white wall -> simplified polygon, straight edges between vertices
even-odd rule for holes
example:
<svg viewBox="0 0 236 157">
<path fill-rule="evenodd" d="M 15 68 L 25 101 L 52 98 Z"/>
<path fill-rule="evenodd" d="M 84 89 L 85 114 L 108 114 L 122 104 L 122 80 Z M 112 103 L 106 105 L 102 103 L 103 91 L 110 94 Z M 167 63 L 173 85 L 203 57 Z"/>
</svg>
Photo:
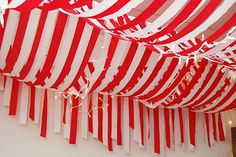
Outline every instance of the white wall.
<svg viewBox="0 0 236 157">
<path fill-rule="evenodd" d="M 153 153 L 150 147 L 145 150 L 139 148 L 137 144 L 131 141 L 131 154 L 128 155 L 123 152 L 122 148 L 116 146 L 114 152 L 108 152 L 106 147 L 104 146 L 97 140 L 90 136 L 89 140 L 84 140 L 79 137 L 77 145 L 69 145 L 67 140 L 63 138 L 63 136 L 59 134 L 55 134 L 53 131 L 53 116 L 50 115 L 53 115 L 53 105 L 51 104 L 49 108 L 49 124 L 48 135 L 47 139 L 44 139 L 39 136 L 40 131 L 40 127 L 34 125 L 29 121 L 27 126 L 23 126 L 18 123 L 18 117 L 8 117 L 8 109 L 4 107 L 0 104 L 0 157 L 41 157 L 76 157 L 80 156 L 85 157 L 99 156 L 104 157 L 119 157 L 123 156 L 138 157 L 142 157 L 146 156 L 151 157 L 157 157 L 158 155 Z M 197 147 L 195 151 L 196 152 L 184 151 L 184 149 L 178 148 L 174 152 L 170 151 L 167 151 L 167 157 L 231 157 L 230 152 L 231 148 L 230 141 L 225 142 L 220 144 L 217 142 L 213 148 L 209 149 L 205 141 L 204 130 L 201 130 L 201 127 L 198 127 L 197 142 Z M 0 92 L 0 103 L 2 99 Z"/>
</svg>

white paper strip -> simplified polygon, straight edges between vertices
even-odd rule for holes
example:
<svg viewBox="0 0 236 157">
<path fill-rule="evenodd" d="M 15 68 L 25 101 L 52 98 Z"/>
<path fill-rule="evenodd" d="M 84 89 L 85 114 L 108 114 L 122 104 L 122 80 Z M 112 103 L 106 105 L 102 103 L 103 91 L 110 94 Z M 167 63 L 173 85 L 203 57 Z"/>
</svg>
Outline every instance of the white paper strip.
<svg viewBox="0 0 236 157">
<path fill-rule="evenodd" d="M 4 89 L 4 78 L 3 74 L 0 73 L 0 91 L 3 91 Z"/>
<path fill-rule="evenodd" d="M 112 131 L 111 135 L 112 139 L 117 140 L 117 97 L 113 96 L 115 97 L 112 97 Z"/>
<path fill-rule="evenodd" d="M 12 84 L 13 80 L 9 77 L 7 77 L 6 82 L 5 91 L 4 89 L 3 98 L 3 104 L 2 102 L 3 106 L 10 106 L 10 100 L 12 88 Z"/>
<path fill-rule="evenodd" d="M 27 123 L 28 112 L 29 100 L 29 88 L 30 90 L 29 86 L 25 85 L 27 84 L 22 83 L 21 90 L 20 105 L 20 124 L 26 125 Z"/>
<path fill-rule="evenodd" d="M 69 102 L 67 102 L 66 109 L 66 124 L 64 124 L 64 130 L 63 128 L 64 132 L 64 138 L 69 139 L 70 135 L 70 131 L 71 119 L 71 114 L 70 109 L 71 111 L 71 104 L 70 106 Z M 72 96 L 69 96 L 68 101 L 70 101 L 71 97 Z"/>
<path fill-rule="evenodd" d="M 54 122 L 54 132 L 59 133 L 61 132 L 62 118 L 62 113 L 63 99 L 61 95 L 59 95 L 56 91 L 55 93 L 55 101 L 54 116 L 55 114 L 54 119 L 55 117 Z"/>
<path fill-rule="evenodd" d="M 123 110 L 123 113 L 121 110 L 122 124 L 122 138 L 124 150 L 126 153 L 130 153 L 130 135 L 129 120 L 129 101 L 128 97 L 124 97 L 123 102 L 124 102 L 122 106 Z"/>
<path fill-rule="evenodd" d="M 41 117 L 40 119 L 41 115 L 40 112 L 41 114 L 41 109 L 43 96 L 42 89 L 36 88 L 35 91 L 35 115 L 34 124 L 39 124 L 39 123 L 41 119 Z"/>
<path fill-rule="evenodd" d="M 88 107 L 89 103 L 88 103 L 90 100 L 90 96 L 86 96 L 85 98 L 81 99 L 82 106 L 81 107 L 82 112 L 81 115 L 82 113 L 81 118 L 81 128 L 82 126 L 81 134 L 82 138 L 87 139 L 88 137 Z"/>
<path fill-rule="evenodd" d="M 103 109 L 104 107 L 103 112 L 103 123 L 102 121 L 103 125 L 102 129 L 103 135 L 103 144 L 107 146 L 108 146 L 108 112 L 107 108 L 108 102 L 108 97 L 109 96 L 105 95 L 103 97 Z"/>
</svg>

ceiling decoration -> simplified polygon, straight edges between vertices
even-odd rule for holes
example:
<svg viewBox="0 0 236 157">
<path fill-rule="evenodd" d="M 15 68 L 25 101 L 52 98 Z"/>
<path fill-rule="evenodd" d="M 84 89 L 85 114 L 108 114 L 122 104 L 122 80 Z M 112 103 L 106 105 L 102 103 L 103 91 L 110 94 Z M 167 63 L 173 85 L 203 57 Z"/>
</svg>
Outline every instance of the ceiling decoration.
<svg viewBox="0 0 236 157">
<path fill-rule="evenodd" d="M 207 0 L 184 1 L 182 2 L 165 0 L 145 2 L 140 0 L 130 1 L 110 1 L 106 0 L 99 2 L 88 0 L 79 1 L 69 0 L 40 1 L 26 0 L 10 0 L 1 2 L 1 23 L 3 27 L 0 27 L 0 89 L 4 93 L 3 106 L 9 106 L 9 115 L 16 115 L 18 108 L 20 113 L 20 123 L 26 124 L 28 117 L 41 126 L 41 136 L 46 137 L 47 130 L 48 104 L 48 91 L 55 93 L 55 132 L 60 132 L 63 124 L 64 134 L 71 144 L 76 143 L 78 116 L 78 111 L 84 112 L 82 125 L 84 129 L 82 135 L 86 138 L 89 131 L 112 151 L 112 139 L 116 139 L 118 145 L 123 144 L 125 151 L 129 153 L 129 132 L 129 127 L 134 129 L 134 140 L 143 147 L 147 138 L 144 134 L 148 131 L 152 134 L 149 138 L 154 142 L 154 152 L 162 153 L 165 147 L 172 148 L 176 144 L 188 143 L 191 150 L 195 144 L 196 120 L 197 115 L 203 116 L 209 147 L 213 144 L 214 140 L 224 140 L 225 136 L 220 112 L 235 108 L 236 98 L 235 93 L 236 87 L 235 76 L 235 47 L 236 27 L 235 0 L 227 1 L 219 0 L 215 1 Z M 145 4 L 140 13 L 133 15 L 134 10 Z M 187 133 L 188 140 L 182 138 Z M 184 124 L 188 132 L 183 131 Z M 183 115 L 188 122 L 183 122 Z M 148 125 L 149 131 L 145 130 Z"/>
</svg>

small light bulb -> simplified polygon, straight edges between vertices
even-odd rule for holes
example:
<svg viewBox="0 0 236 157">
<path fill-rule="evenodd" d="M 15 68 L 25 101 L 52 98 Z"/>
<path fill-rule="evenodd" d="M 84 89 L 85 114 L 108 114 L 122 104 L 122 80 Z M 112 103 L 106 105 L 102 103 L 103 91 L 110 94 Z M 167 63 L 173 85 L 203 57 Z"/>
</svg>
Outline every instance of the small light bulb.
<svg viewBox="0 0 236 157">
<path fill-rule="evenodd" d="M 227 122 L 229 123 L 227 124 L 232 125 L 232 121 L 231 120 Z"/>
</svg>

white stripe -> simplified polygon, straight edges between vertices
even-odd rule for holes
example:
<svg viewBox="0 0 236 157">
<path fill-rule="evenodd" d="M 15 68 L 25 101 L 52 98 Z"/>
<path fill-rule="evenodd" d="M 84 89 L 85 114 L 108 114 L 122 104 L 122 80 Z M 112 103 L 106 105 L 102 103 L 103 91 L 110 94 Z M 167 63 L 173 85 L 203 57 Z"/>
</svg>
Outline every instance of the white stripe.
<svg viewBox="0 0 236 157">
<path fill-rule="evenodd" d="M 7 77 L 6 82 L 5 91 L 4 89 L 3 98 L 3 104 L 2 102 L 3 106 L 10 106 L 10 100 L 11 96 L 12 86 L 13 80 L 9 77 Z"/>
<path fill-rule="evenodd" d="M 140 146 L 141 144 L 141 135 L 140 122 L 139 109 L 139 105 L 138 101 L 133 101 L 134 107 L 134 130 L 133 137 L 134 141 L 135 141 L 139 143 Z"/>
<path fill-rule="evenodd" d="M 130 135 L 129 120 L 129 99 L 128 97 L 124 97 L 123 102 L 123 106 L 122 104 L 123 111 L 121 115 L 123 116 L 121 116 L 122 118 L 122 126 L 123 124 L 122 134 L 123 140 L 122 138 L 123 144 L 123 145 L 125 153 L 129 153 L 130 151 Z"/>
<path fill-rule="evenodd" d="M 183 144 L 181 142 L 181 138 L 180 123 L 179 114 L 178 109 L 175 109 L 174 125 L 175 130 L 174 128 L 174 138 L 175 136 L 174 140 L 175 142 L 175 146 Z"/>
<path fill-rule="evenodd" d="M 8 8 L 15 8 L 19 6 L 25 2 L 27 0 L 13 0 L 9 3 Z"/>
<path fill-rule="evenodd" d="M 61 95 L 59 95 L 56 91 L 55 93 L 55 101 L 54 116 L 54 132 L 59 133 L 61 132 L 62 116 L 62 113 L 63 99 Z"/>
<path fill-rule="evenodd" d="M 1 72 L 0 74 L 0 91 L 3 91 L 4 89 L 4 76 Z"/>
<path fill-rule="evenodd" d="M 35 90 L 35 111 L 34 124 L 39 124 L 40 120 L 40 119 L 41 115 L 40 117 L 41 109 L 43 95 L 42 91 L 44 90 L 37 88 Z"/>
<path fill-rule="evenodd" d="M 102 121 L 103 119 L 102 123 L 103 127 L 102 126 L 103 140 L 103 144 L 107 146 L 108 146 L 108 112 L 107 108 L 108 104 L 108 97 L 109 96 L 105 95 L 103 97 L 103 106 L 102 104 L 103 108 L 103 117 Z"/>
<path fill-rule="evenodd" d="M 20 124 L 26 125 L 27 123 L 28 112 L 29 98 L 29 86 L 25 85 L 27 84 L 22 83 L 21 90 L 20 105 Z"/>
<path fill-rule="evenodd" d="M 82 113 L 81 118 L 81 129 L 82 127 L 81 133 L 81 137 L 85 139 L 89 138 L 88 137 L 88 107 L 89 103 L 88 103 L 90 99 L 90 96 L 86 96 L 85 98 L 81 99 L 82 106 L 81 107 L 82 112 L 81 115 Z"/>
<path fill-rule="evenodd" d="M 159 124 L 160 130 L 160 157 L 165 157 L 166 155 L 166 136 L 164 122 L 164 110 L 163 108 L 159 108 L 159 122 L 160 126 Z"/>
<path fill-rule="evenodd" d="M 153 150 L 154 148 L 154 140 L 155 142 L 154 135 L 154 118 L 153 113 L 154 115 L 153 110 L 154 109 L 149 109 L 149 123 L 150 135 L 150 139 L 147 141 L 151 142 L 148 144 L 148 148 L 150 146 Z"/>
<path fill-rule="evenodd" d="M 117 98 L 118 97 L 114 96 L 112 98 L 112 134 L 111 135 L 112 139 L 117 140 Z"/>
<path fill-rule="evenodd" d="M 9 11 L 8 20 L 6 24 L 5 30 L 1 47 L 0 54 L 0 68 L 4 68 L 6 64 L 6 58 L 10 48 L 13 42 L 15 37 L 18 24 L 19 18 L 19 13 L 13 10 Z"/>
</svg>

